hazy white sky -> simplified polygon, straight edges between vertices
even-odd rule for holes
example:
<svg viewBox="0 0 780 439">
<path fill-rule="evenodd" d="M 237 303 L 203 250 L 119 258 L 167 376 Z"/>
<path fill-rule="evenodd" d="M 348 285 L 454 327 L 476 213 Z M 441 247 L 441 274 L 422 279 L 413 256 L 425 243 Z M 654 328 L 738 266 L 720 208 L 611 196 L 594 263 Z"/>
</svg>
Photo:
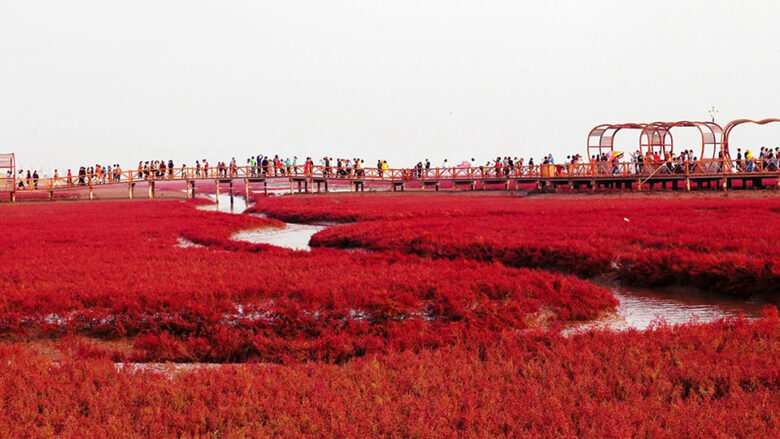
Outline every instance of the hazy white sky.
<svg viewBox="0 0 780 439">
<path fill-rule="evenodd" d="M 48 170 L 97 163 L 130 166 L 142 159 L 173 159 L 177 165 L 205 157 L 212 162 L 263 154 L 364 157 L 370 164 L 380 157 L 399 168 L 429 157 L 436 164 L 474 157 L 480 161 L 505 155 L 539 158 L 550 151 L 559 159 L 573 153 L 584 153 L 587 133 L 596 123 L 707 119 L 711 104 L 720 109 L 717 119 L 722 124 L 737 117 L 780 117 L 780 1 L 459 1 L 455 0 L 403 1 L 205 1 L 0 0 L 0 152 L 15 152 L 20 166 Z M 780 126 L 735 129 L 734 143 L 780 146 Z M 699 148 L 697 131 L 678 129 L 674 144 Z M 637 147 L 632 132 L 619 135 L 617 145 L 631 151 Z"/>
</svg>

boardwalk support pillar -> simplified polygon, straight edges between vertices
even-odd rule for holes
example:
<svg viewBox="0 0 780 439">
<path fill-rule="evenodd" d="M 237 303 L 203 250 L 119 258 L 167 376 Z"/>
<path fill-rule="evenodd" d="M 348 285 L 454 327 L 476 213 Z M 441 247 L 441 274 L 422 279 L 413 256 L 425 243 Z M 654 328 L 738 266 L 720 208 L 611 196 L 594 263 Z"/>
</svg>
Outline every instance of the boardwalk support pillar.
<svg viewBox="0 0 780 439">
<path fill-rule="evenodd" d="M 691 191 L 691 182 L 689 177 L 686 177 L 686 191 L 689 192 Z"/>
<path fill-rule="evenodd" d="M 245 188 L 245 197 L 246 203 L 249 203 L 250 193 L 249 180 L 247 179 L 244 180 Z"/>
<path fill-rule="evenodd" d="M 189 180 L 186 180 L 185 185 L 186 183 L 186 197 L 187 199 L 191 199 L 193 195 L 191 189 L 191 183 L 193 183 Z"/>
<path fill-rule="evenodd" d="M 191 181 L 191 197 L 194 198 L 195 198 L 196 192 L 196 183 L 195 181 Z"/>
<path fill-rule="evenodd" d="M 16 196 L 15 191 L 11 191 L 10 194 L 11 202 L 15 202 L 16 200 Z"/>
<path fill-rule="evenodd" d="M 220 188 L 219 180 L 216 180 L 215 183 L 215 196 L 216 204 L 219 204 Z"/>
<path fill-rule="evenodd" d="M 149 197 L 150 199 L 154 199 L 155 197 L 155 182 L 150 180 L 148 188 Z"/>
<path fill-rule="evenodd" d="M 727 177 L 723 177 L 722 184 L 722 189 L 724 192 L 728 190 L 728 188 L 729 182 Z"/>
<path fill-rule="evenodd" d="M 234 189 L 233 180 L 231 180 L 229 184 L 230 202 L 231 208 L 234 204 Z"/>
<path fill-rule="evenodd" d="M 134 189 L 135 183 L 129 183 L 128 186 L 128 195 L 129 199 L 133 199 L 134 197 Z"/>
<path fill-rule="evenodd" d="M 49 190 L 48 193 L 48 199 L 51 201 L 53 201 L 54 197 L 54 192 L 53 190 Z"/>
<path fill-rule="evenodd" d="M 94 199 L 94 195 L 93 188 L 90 184 L 89 189 L 89 199 L 92 200 Z"/>
</svg>

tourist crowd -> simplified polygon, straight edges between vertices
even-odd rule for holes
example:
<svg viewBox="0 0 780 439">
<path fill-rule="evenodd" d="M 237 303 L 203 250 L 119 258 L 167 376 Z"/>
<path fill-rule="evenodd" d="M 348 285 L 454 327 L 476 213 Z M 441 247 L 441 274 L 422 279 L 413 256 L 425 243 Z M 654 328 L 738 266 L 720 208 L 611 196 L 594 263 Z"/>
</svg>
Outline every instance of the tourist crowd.
<svg viewBox="0 0 780 439">
<path fill-rule="evenodd" d="M 506 156 L 478 164 L 473 157 L 455 164 L 445 159 L 436 167 L 428 158 L 417 162 L 412 168 L 399 171 L 392 177 L 412 179 L 441 178 L 462 176 L 495 177 L 511 177 L 589 175 L 595 173 L 601 175 L 627 175 L 673 174 L 705 172 L 754 172 L 763 171 L 774 172 L 780 170 L 780 147 L 772 148 L 762 147 L 758 154 L 737 147 L 735 160 L 727 160 L 720 154 L 717 160 L 700 161 L 690 149 L 677 154 L 656 151 L 643 153 L 638 150 L 630 154 L 630 161 L 625 161 L 623 152 L 608 151 L 592 155 L 587 164 L 579 154 L 569 156 L 561 163 L 556 163 L 552 154 L 545 155 L 537 167 L 533 158 L 528 159 Z M 139 161 L 136 170 L 124 173 L 119 164 L 86 166 L 80 167 L 74 176 L 70 168 L 62 177 L 56 168 L 51 181 L 54 186 L 79 186 L 120 182 L 129 177 L 137 179 L 212 178 L 230 178 L 239 176 L 253 178 L 277 177 L 301 175 L 306 176 L 318 175 L 327 178 L 345 178 L 362 177 L 366 175 L 365 160 L 360 158 L 336 158 L 325 156 L 315 162 L 310 156 L 300 162 L 297 156 L 282 158 L 278 155 L 258 155 L 247 158 L 244 166 L 240 167 L 235 157 L 228 162 L 220 161 L 212 166 L 207 159 L 197 160 L 192 168 L 183 163 L 177 170 L 172 160 Z M 17 189 L 38 189 L 41 178 L 37 170 L 18 170 Z M 383 179 L 391 172 L 387 161 L 381 159 L 376 162 L 375 175 Z M 12 178 L 10 169 L 6 174 L 6 178 Z"/>
</svg>

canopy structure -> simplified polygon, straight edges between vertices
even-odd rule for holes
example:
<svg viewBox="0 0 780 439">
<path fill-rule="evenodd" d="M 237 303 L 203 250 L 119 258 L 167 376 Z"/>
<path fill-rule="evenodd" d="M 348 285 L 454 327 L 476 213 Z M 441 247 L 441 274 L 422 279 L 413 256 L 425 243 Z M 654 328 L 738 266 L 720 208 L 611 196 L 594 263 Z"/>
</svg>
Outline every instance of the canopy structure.
<svg viewBox="0 0 780 439">
<path fill-rule="evenodd" d="M 747 123 L 762 125 L 775 122 L 780 122 L 780 119 L 776 118 L 769 118 L 760 120 L 743 119 L 739 119 L 729 122 L 725 127 L 723 131 L 723 146 L 726 156 L 730 158 L 729 151 L 729 143 L 731 132 L 736 126 Z"/>
<path fill-rule="evenodd" d="M 673 153 L 673 138 L 666 123 L 656 122 L 645 126 L 640 134 L 639 153 L 644 156 L 648 153 L 657 153 L 660 157 L 664 157 L 666 153 Z"/>
<path fill-rule="evenodd" d="M 622 124 L 604 124 L 594 127 L 590 132 L 588 136 L 587 146 L 588 158 L 596 154 L 600 155 L 605 152 L 614 150 L 614 137 L 620 130 L 627 129 L 635 129 L 644 130 L 647 124 L 633 123 L 626 123 Z"/>
<path fill-rule="evenodd" d="M 659 153 L 659 155 L 664 156 L 666 152 L 673 153 L 673 149 L 674 145 L 671 130 L 676 127 L 693 127 L 698 129 L 701 137 L 701 152 L 698 158 L 702 159 L 709 158 L 718 158 L 723 148 L 723 130 L 718 123 L 702 121 L 678 121 L 676 122 L 655 122 L 648 124 L 642 134 L 640 142 L 640 151 L 643 153 L 648 150 Z M 728 157 L 727 151 L 724 155 Z M 709 157 L 707 153 L 712 153 Z"/>
<path fill-rule="evenodd" d="M 587 145 L 589 157 L 596 153 L 600 155 L 605 152 L 614 150 L 614 136 L 622 129 L 640 129 L 638 151 L 644 156 L 647 152 L 656 153 L 663 157 L 668 153 L 673 153 L 674 141 L 671 131 L 676 127 L 693 127 L 698 129 L 701 137 L 701 154 L 698 158 L 717 158 L 722 150 L 727 158 L 729 153 L 724 147 L 724 131 L 717 123 L 697 121 L 679 121 L 675 122 L 630 123 L 622 124 L 606 124 L 598 125 L 589 132 Z"/>
<path fill-rule="evenodd" d="M 15 187 L 15 178 L 16 174 L 15 163 L 15 158 L 14 154 L 0 154 L 0 190 L 5 191 L 14 191 Z"/>
</svg>

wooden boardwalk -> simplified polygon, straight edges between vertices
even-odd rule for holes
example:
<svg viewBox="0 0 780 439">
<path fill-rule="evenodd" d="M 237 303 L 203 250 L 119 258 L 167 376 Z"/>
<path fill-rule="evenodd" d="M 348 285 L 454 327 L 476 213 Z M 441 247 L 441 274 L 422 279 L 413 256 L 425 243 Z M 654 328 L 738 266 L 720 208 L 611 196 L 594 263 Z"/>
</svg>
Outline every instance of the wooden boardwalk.
<svg viewBox="0 0 780 439">
<path fill-rule="evenodd" d="M 504 169 L 489 167 L 381 170 L 374 168 L 361 169 L 314 166 L 278 167 L 234 167 L 201 169 L 191 168 L 166 169 L 165 173 L 133 170 L 110 175 L 88 175 L 52 178 L 40 178 L 36 181 L 23 181 L 24 189 L 19 188 L 20 179 L 0 179 L 0 189 L 10 192 L 10 199 L 15 202 L 17 193 L 44 192 L 53 200 L 54 194 L 61 191 L 85 191 L 93 200 L 95 188 L 126 185 L 128 198 L 134 199 L 137 185 L 145 186 L 148 198 L 154 198 L 157 184 L 164 182 L 184 182 L 188 199 L 195 196 L 196 188 L 212 183 L 218 196 L 221 184 L 229 184 L 230 195 L 234 194 L 234 182 L 244 183 L 244 189 L 248 198 L 251 185 L 262 185 L 264 192 L 268 194 L 269 184 L 289 186 L 290 193 L 327 193 L 332 183 L 349 184 L 351 191 L 363 191 L 368 184 L 373 188 L 384 186 L 391 191 L 404 191 L 411 186 L 436 190 L 447 189 L 489 189 L 514 190 L 529 185 L 541 191 L 565 187 L 575 190 L 623 189 L 640 191 L 659 188 L 688 191 L 701 188 L 726 191 L 734 187 L 780 188 L 780 172 L 776 163 L 766 161 L 740 162 L 729 160 L 702 160 L 694 162 L 620 163 L 615 164 L 604 162 L 577 164 L 524 166 Z"/>
</svg>

